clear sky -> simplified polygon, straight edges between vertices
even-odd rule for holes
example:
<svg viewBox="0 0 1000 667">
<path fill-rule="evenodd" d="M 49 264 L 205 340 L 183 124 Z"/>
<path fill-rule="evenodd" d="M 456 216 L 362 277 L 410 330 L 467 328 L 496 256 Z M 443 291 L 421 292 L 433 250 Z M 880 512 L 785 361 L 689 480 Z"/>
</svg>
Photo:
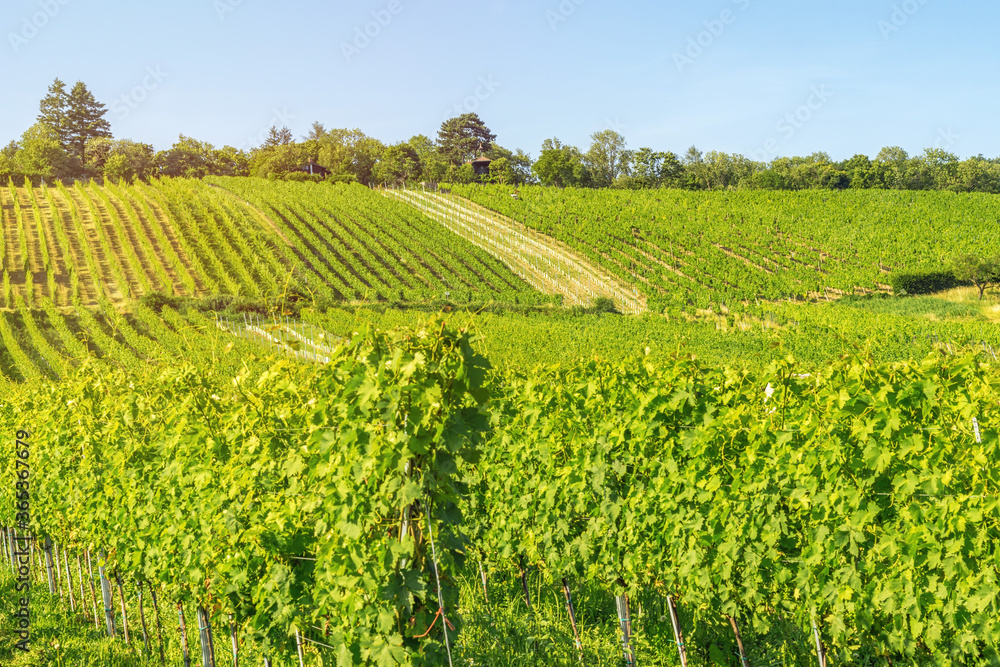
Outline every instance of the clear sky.
<svg viewBox="0 0 1000 667">
<path fill-rule="evenodd" d="M 1000 3 L 977 0 L 712 0 L 708 1 L 566 0 L 357 0 L 352 2 L 289 0 L 4 0 L 0 12 L 0 71 L 4 72 L 0 114 L 0 142 L 15 139 L 34 122 L 40 100 L 56 76 L 71 85 L 81 79 L 106 106 L 114 135 L 168 148 L 181 133 L 216 145 L 259 146 L 271 124 L 289 126 L 297 137 L 306 134 L 314 120 L 333 127 L 357 128 L 389 144 L 421 133 L 434 138 L 443 119 L 468 110 L 477 112 L 506 148 L 521 148 L 537 158 L 542 140 L 553 137 L 586 150 L 592 133 L 611 127 L 625 136 L 630 147 L 683 152 L 689 147 L 740 153 L 758 159 L 825 151 L 836 160 L 898 144 L 913 155 L 928 147 L 944 148 L 960 156 L 1000 156 L 1000 134 L 997 130 Z"/>
</svg>

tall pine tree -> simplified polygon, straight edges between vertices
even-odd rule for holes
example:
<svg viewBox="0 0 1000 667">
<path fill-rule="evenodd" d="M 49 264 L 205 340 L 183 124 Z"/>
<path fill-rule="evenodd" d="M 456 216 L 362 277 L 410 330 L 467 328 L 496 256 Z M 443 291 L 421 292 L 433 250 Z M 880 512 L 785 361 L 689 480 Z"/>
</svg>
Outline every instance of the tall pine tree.
<svg viewBox="0 0 1000 667">
<path fill-rule="evenodd" d="M 68 97 L 68 106 L 66 114 L 67 136 L 67 152 L 84 163 L 87 142 L 91 139 L 99 137 L 111 138 L 110 124 L 104 117 L 107 112 L 105 105 L 97 101 L 83 82 L 78 81 L 74 86 Z"/>
<path fill-rule="evenodd" d="M 55 132 L 63 148 L 67 148 L 68 140 L 68 127 L 67 120 L 68 98 L 65 83 L 57 77 L 49 87 L 47 96 L 42 99 L 39 106 L 40 110 L 37 121 Z"/>
<path fill-rule="evenodd" d="M 105 105 L 98 102 L 82 81 L 78 81 L 68 93 L 64 82 L 56 78 L 49 88 L 48 93 L 41 101 L 39 106 L 40 112 L 37 118 L 38 122 L 54 132 L 62 147 L 69 155 L 78 159 L 81 164 L 85 163 L 87 142 L 91 139 L 99 137 L 111 138 L 110 124 L 104 117 L 107 112 Z"/>
</svg>

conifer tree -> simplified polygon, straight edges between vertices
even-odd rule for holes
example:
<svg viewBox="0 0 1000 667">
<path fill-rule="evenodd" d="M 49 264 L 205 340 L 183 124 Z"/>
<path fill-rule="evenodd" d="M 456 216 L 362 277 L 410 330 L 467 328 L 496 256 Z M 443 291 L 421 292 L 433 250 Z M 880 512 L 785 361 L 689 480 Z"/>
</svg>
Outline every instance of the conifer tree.
<svg viewBox="0 0 1000 667">
<path fill-rule="evenodd" d="M 479 154 L 490 150 L 496 137 L 475 113 L 467 113 L 444 121 L 439 129 L 437 143 L 439 152 L 442 158 L 453 165 L 457 166 L 475 158 Z"/>
<path fill-rule="evenodd" d="M 110 124 L 104 117 L 107 112 L 105 105 L 97 101 L 84 83 L 78 81 L 69 94 L 66 113 L 67 141 L 66 149 L 69 154 L 79 159 L 81 163 L 85 162 L 86 143 L 91 139 L 99 137 L 111 138 Z"/>
<path fill-rule="evenodd" d="M 37 121 L 55 132 L 63 148 L 67 148 L 68 136 L 67 113 L 69 101 L 65 83 L 58 78 L 49 86 L 48 93 L 41 101 L 39 105 L 40 111 Z"/>
</svg>

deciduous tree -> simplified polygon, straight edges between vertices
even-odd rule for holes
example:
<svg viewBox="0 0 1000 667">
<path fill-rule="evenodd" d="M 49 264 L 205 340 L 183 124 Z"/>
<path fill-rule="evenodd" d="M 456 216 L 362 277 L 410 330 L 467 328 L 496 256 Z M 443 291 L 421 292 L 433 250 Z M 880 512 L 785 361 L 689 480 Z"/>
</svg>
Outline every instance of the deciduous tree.
<svg viewBox="0 0 1000 667">
<path fill-rule="evenodd" d="M 378 182 L 405 186 L 406 182 L 418 178 L 421 171 L 420 159 L 415 149 L 409 143 L 400 143 L 386 147 L 373 171 L 373 177 Z"/>
<path fill-rule="evenodd" d="M 1000 283 L 1000 254 L 985 254 L 963 253 L 954 256 L 950 262 L 950 269 L 958 280 L 965 282 L 971 282 L 978 290 L 981 301 L 985 291 L 989 286 Z"/>
<path fill-rule="evenodd" d="M 556 138 L 544 140 L 539 158 L 531 167 L 542 185 L 561 187 L 582 187 L 589 186 L 592 182 L 590 173 L 578 148 L 563 144 Z"/>
<path fill-rule="evenodd" d="M 36 123 L 23 134 L 12 162 L 15 171 L 31 176 L 40 176 L 46 178 L 63 178 L 75 175 L 81 165 L 65 153 L 61 145 L 56 131 L 43 123 Z"/>
<path fill-rule="evenodd" d="M 589 169 L 595 184 L 599 187 L 606 187 L 612 185 L 619 177 L 629 173 L 631 161 L 631 152 L 627 150 L 627 142 L 622 135 L 610 129 L 591 134 L 592 144 L 585 157 L 586 164 Z"/>
</svg>

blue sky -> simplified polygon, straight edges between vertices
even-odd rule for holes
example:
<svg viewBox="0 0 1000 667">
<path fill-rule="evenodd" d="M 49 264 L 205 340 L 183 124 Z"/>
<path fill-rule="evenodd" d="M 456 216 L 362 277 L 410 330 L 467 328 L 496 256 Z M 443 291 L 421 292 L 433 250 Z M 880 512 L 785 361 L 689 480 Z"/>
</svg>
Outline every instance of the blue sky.
<svg viewBox="0 0 1000 667">
<path fill-rule="evenodd" d="M 624 135 L 630 147 L 684 152 L 688 146 L 743 154 L 758 159 L 826 151 L 836 160 L 898 144 L 914 155 L 927 147 L 944 148 L 963 157 L 1000 155 L 995 119 L 1000 102 L 996 75 L 1000 53 L 994 34 L 1000 6 L 984 1 L 900 0 L 644 2 L 597 0 L 362 0 L 351 3 L 253 0 L 175 0 L 145 3 L 134 0 L 4 0 L 0 15 L 0 66 L 5 74 L 0 112 L 0 142 L 17 138 L 33 121 L 51 80 L 83 81 L 106 106 L 114 135 L 168 148 L 181 133 L 215 144 L 247 148 L 260 143 L 271 124 L 288 125 L 298 137 L 316 120 L 329 127 L 357 127 L 389 144 L 420 133 L 434 138 L 443 119 L 469 109 L 478 113 L 506 148 L 520 148 L 537 157 L 542 140 L 553 136 L 586 150 L 592 132 L 612 128 Z"/>
</svg>

